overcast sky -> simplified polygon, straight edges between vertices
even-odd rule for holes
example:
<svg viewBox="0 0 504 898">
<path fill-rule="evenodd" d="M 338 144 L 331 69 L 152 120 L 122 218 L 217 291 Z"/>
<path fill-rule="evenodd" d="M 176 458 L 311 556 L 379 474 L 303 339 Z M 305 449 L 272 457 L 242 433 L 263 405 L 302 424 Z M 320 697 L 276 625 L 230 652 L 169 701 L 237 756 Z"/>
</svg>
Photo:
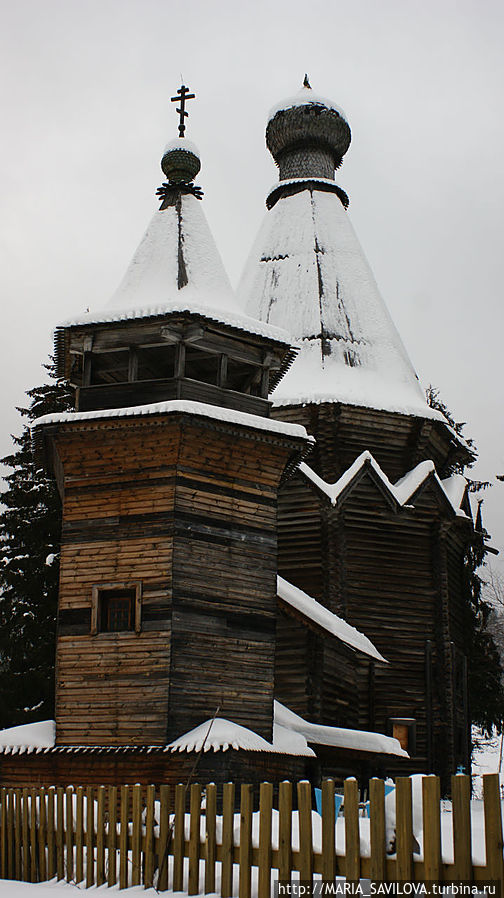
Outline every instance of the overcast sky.
<svg viewBox="0 0 504 898">
<path fill-rule="evenodd" d="M 330 97 L 346 111 L 354 139 L 337 178 L 351 198 L 349 213 L 391 312 L 422 382 L 436 385 L 457 419 L 464 420 L 481 453 L 475 476 L 489 480 L 504 471 L 503 360 L 504 156 L 503 87 L 504 5 L 496 0 L 414 0 L 289 0 L 259 0 L 243 3 L 195 0 L 2 0 L 0 43 L 0 175 L 1 405 L 0 454 L 11 451 L 10 433 L 21 429 L 15 407 L 24 403 L 24 390 L 41 383 L 54 325 L 71 314 L 104 305 L 117 286 L 155 207 L 155 189 L 163 179 L 158 163 L 165 143 L 177 134 L 174 106 L 169 101 L 182 80 L 195 92 L 187 134 L 201 150 L 205 211 L 232 281 L 236 283 L 264 213 L 264 197 L 278 175 L 263 141 L 268 108 L 298 90 L 306 70 L 315 91 Z M 486 495 L 486 525 L 504 554 L 504 484 L 497 483 Z"/>
</svg>

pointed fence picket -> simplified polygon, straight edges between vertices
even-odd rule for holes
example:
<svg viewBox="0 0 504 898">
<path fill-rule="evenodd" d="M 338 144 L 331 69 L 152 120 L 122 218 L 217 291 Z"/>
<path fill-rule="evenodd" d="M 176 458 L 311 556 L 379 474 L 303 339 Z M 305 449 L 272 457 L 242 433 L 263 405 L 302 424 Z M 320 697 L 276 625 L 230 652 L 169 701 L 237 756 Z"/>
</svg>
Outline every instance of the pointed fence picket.
<svg viewBox="0 0 504 898">
<path fill-rule="evenodd" d="M 335 783 L 327 779 L 322 785 L 321 847 L 313 841 L 312 791 L 310 783 L 281 782 L 278 788 L 278 815 L 273 826 L 274 790 L 272 783 L 261 783 L 258 804 L 252 785 L 224 784 L 220 800 L 218 787 L 212 784 L 203 791 L 201 785 L 96 787 L 40 788 L 0 788 L 0 878 L 39 882 L 53 878 L 92 885 L 153 885 L 160 891 L 185 889 L 189 895 L 220 892 L 222 898 L 250 898 L 255 887 L 259 898 L 269 898 L 272 880 L 298 878 L 307 884 L 318 878 L 331 882 L 337 875 L 353 883 L 364 877 L 376 882 L 498 882 L 502 890 L 504 876 L 501 802 L 498 775 L 484 776 L 484 809 L 486 864 L 473 865 L 469 776 L 452 777 L 453 863 L 443 863 L 441 851 L 441 814 L 439 778 L 432 776 L 423 778 L 423 861 L 416 860 L 413 830 L 411 779 L 398 776 L 395 794 L 396 817 L 394 854 L 387 854 L 387 841 L 384 781 L 377 779 L 370 780 L 370 856 L 363 856 L 360 843 L 358 786 L 355 778 L 344 781 L 344 819 L 338 824 L 345 831 L 345 848 L 342 854 L 335 842 Z M 293 805 L 297 813 L 297 827 L 293 825 Z"/>
</svg>

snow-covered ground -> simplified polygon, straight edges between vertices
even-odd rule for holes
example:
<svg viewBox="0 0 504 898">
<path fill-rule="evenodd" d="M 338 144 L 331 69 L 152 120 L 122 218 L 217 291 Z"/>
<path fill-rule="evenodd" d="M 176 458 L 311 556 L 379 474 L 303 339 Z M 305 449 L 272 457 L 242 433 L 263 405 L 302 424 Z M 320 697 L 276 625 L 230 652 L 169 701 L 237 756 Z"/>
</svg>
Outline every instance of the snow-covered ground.
<svg viewBox="0 0 504 898">
<path fill-rule="evenodd" d="M 482 781 L 482 775 L 489 773 L 500 773 L 501 796 L 504 784 L 504 766 L 502 763 L 502 741 L 501 736 L 495 735 L 491 737 L 483 736 L 477 728 L 473 728 L 473 742 L 474 746 L 472 760 L 473 790 L 473 794 L 475 798 L 481 798 L 483 786 Z"/>
<path fill-rule="evenodd" d="M 34 884 L 25 883 L 9 880 L 0 880 L 0 892 L 1 898 L 62 898 L 65 894 L 69 897 L 69 890 L 86 890 L 86 894 L 93 895 L 100 892 L 100 898 L 113 898 L 114 893 L 119 893 L 119 886 L 110 888 L 105 885 L 86 889 L 84 883 L 78 884 L 52 881 L 48 883 Z M 142 885 L 120 891 L 120 895 L 126 898 L 158 898 L 159 893 L 154 889 L 145 889 Z M 162 893 L 166 897 L 179 896 L 186 898 L 186 892 L 167 891 Z"/>
</svg>

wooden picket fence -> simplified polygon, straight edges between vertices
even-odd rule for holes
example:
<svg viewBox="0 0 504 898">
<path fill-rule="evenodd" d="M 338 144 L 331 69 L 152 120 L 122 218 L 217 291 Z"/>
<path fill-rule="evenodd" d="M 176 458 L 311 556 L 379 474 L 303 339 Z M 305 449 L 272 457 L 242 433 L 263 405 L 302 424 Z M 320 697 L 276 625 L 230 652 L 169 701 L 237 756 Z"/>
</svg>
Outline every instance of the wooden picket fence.
<svg viewBox="0 0 504 898">
<path fill-rule="evenodd" d="M 0 878 L 37 882 L 54 878 L 91 885 L 155 885 L 158 890 L 185 890 L 190 895 L 214 892 L 219 885 L 222 898 L 233 895 L 233 875 L 236 864 L 240 898 L 250 898 L 254 874 L 260 898 L 270 896 L 272 878 L 287 881 L 296 876 L 309 883 L 317 873 L 326 882 L 340 876 L 353 883 L 364 877 L 374 881 L 461 882 L 503 881 L 503 848 L 500 793 L 498 775 L 484 776 L 485 866 L 472 865 L 471 842 L 470 776 L 453 776 L 452 789 L 454 863 L 443 864 L 441 853 L 440 782 L 436 776 L 423 779 L 424 861 L 413 860 L 411 779 L 404 777 L 396 780 L 396 855 L 386 855 L 384 781 L 374 778 L 370 783 L 370 857 L 361 857 L 359 831 L 359 798 L 357 782 L 352 778 L 344 782 L 345 854 L 338 854 L 335 844 L 335 785 L 327 779 L 322 786 L 322 850 L 313 850 L 312 825 L 312 790 L 309 782 L 281 783 L 278 788 L 278 840 L 272 845 L 273 784 L 260 785 L 258 841 L 253 845 L 253 786 L 241 785 L 239 818 L 235 818 L 235 798 L 239 797 L 233 782 L 222 786 L 222 801 L 215 785 L 206 786 L 203 809 L 201 785 L 94 787 L 0 789 Z M 293 802 L 298 805 L 299 847 L 293 850 Z"/>
</svg>

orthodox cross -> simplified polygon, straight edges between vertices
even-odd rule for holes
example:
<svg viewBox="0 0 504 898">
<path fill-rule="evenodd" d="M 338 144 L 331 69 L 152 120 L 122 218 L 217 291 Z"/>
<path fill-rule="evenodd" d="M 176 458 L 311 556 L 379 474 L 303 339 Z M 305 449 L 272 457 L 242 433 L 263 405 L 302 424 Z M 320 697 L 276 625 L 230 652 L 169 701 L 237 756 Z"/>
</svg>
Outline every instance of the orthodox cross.
<svg viewBox="0 0 504 898">
<path fill-rule="evenodd" d="M 185 104 L 186 100 L 193 99 L 195 98 L 195 94 L 189 93 L 189 89 L 184 84 L 177 90 L 177 96 L 171 97 L 171 102 L 180 102 L 180 107 L 175 109 L 181 118 L 178 126 L 179 132 L 179 137 L 184 137 L 185 126 L 184 119 L 189 114 L 185 108 Z"/>
</svg>

